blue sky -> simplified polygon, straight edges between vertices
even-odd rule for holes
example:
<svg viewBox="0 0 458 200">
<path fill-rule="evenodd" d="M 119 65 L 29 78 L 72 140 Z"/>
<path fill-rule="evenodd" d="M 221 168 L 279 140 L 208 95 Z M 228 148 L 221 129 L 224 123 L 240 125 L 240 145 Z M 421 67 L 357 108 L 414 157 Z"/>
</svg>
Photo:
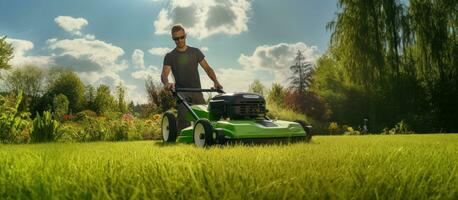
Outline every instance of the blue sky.
<svg viewBox="0 0 458 200">
<path fill-rule="evenodd" d="M 96 0 L 80 0 L 76 1 L 62 0 L 2 0 L 0 4 L 0 36 L 6 35 L 15 48 L 15 57 L 10 63 L 15 67 L 20 67 L 26 64 L 34 64 L 44 68 L 56 65 L 73 68 L 85 83 L 97 84 L 107 84 L 113 87 L 121 81 L 128 89 L 128 98 L 138 102 L 145 102 L 144 80 L 148 74 L 158 81 L 164 54 L 175 47 L 169 32 L 171 24 L 180 23 L 184 25 L 188 34 L 187 45 L 202 48 L 207 60 L 215 70 L 220 81 L 228 92 L 244 91 L 253 80 L 258 79 L 268 86 L 275 81 L 287 86 L 288 67 L 293 64 L 293 59 L 297 50 L 301 50 L 309 61 L 314 62 L 327 48 L 330 32 L 325 29 L 326 23 L 333 19 L 337 10 L 336 1 L 302 0 L 233 0 L 229 1 L 213 0 L 188 1 L 182 0 L 112 0 L 108 1 Z M 210 87 L 211 83 L 205 73 L 200 71 L 203 87 Z"/>
</svg>

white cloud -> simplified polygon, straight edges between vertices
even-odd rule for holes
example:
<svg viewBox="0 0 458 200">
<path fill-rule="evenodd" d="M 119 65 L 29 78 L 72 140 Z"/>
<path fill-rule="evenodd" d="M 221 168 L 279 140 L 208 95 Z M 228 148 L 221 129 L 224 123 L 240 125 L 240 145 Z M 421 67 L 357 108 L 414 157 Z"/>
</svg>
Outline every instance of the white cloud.
<svg viewBox="0 0 458 200">
<path fill-rule="evenodd" d="M 251 2 L 248 0 L 234 0 L 230 1 L 212 0 L 195 0 L 191 1 L 177 0 L 171 0 L 169 8 L 160 11 L 154 23 L 155 31 L 156 34 L 170 34 L 171 25 L 179 23 L 183 25 L 190 36 L 200 39 L 206 38 L 215 34 L 220 34 L 236 35 L 248 30 L 247 24 L 248 20 L 248 13 L 251 8 Z"/>
<path fill-rule="evenodd" d="M 261 74 L 257 74 L 255 70 L 251 69 L 226 68 L 225 68 L 218 68 L 214 69 L 219 82 L 220 82 L 223 87 L 224 91 L 228 93 L 233 92 L 246 92 L 248 88 L 248 85 L 252 83 L 256 79 L 264 79 Z M 201 73 L 201 80 L 202 88 L 210 88 L 214 86 L 212 81 L 205 73 Z M 263 81 L 266 83 L 268 81 Z"/>
<path fill-rule="evenodd" d="M 127 87 L 127 93 L 126 98 L 129 102 L 132 101 L 135 103 L 143 104 L 147 103 L 148 100 L 146 92 L 143 87 L 143 90 L 142 90 L 139 88 L 135 87 L 135 89 L 130 88 L 132 87 Z"/>
<path fill-rule="evenodd" d="M 274 45 L 264 45 L 258 46 L 255 50 L 252 55 L 248 56 L 243 54 L 239 57 L 239 63 L 243 65 L 247 69 L 263 70 L 267 71 L 271 73 L 275 76 L 275 81 L 282 83 L 286 83 L 288 78 L 290 75 L 289 67 L 294 65 L 294 59 L 296 56 L 298 49 L 302 52 L 305 58 L 305 61 L 315 63 L 320 54 L 316 46 L 309 46 L 301 42 L 293 44 L 282 43 Z"/>
<path fill-rule="evenodd" d="M 239 62 L 242 66 L 241 68 L 220 68 L 214 69 L 219 81 L 223 86 L 226 92 L 242 92 L 247 91 L 248 87 L 254 80 L 258 79 L 268 88 L 275 82 L 280 83 L 286 86 L 288 83 L 287 79 L 290 75 L 289 66 L 293 65 L 297 50 L 301 50 L 306 60 L 314 63 L 319 55 L 317 47 L 313 46 L 309 46 L 300 42 L 299 43 L 291 44 L 282 43 L 274 45 L 264 45 L 258 46 L 250 56 L 240 55 Z M 202 88 L 208 88 L 213 87 L 213 83 L 204 72 L 201 71 L 201 76 Z"/>
<path fill-rule="evenodd" d="M 87 34 L 86 36 L 85 34 L 85 38 L 89 40 L 94 40 L 95 38 L 95 36 L 91 34 Z"/>
<path fill-rule="evenodd" d="M 136 79 L 142 80 L 146 80 L 148 77 L 149 76 L 153 77 L 153 79 L 161 81 L 160 80 L 160 75 L 161 73 L 158 67 L 152 66 L 150 66 L 146 69 L 144 69 L 136 71 L 132 73 L 131 74 L 132 77 Z"/>
<path fill-rule="evenodd" d="M 126 84 L 123 83 L 124 88 L 125 86 L 126 91 L 126 95 L 125 100 L 126 98 L 127 102 L 133 101 L 134 103 L 138 103 L 142 104 L 147 103 L 147 95 L 145 90 L 144 87 L 140 88 L 136 85 Z"/>
<path fill-rule="evenodd" d="M 120 60 L 120 58 L 124 53 L 123 49 L 114 45 L 98 40 L 89 40 L 81 38 L 76 39 L 62 39 L 64 40 L 51 39 L 47 41 L 48 48 L 52 50 L 56 50 L 60 52 L 59 56 L 69 56 L 73 57 L 77 59 L 86 59 L 99 65 L 104 69 L 108 71 L 118 72 L 124 70 L 129 66 L 126 60 Z"/>
<path fill-rule="evenodd" d="M 88 25 L 88 21 L 86 19 L 82 18 L 75 18 L 68 16 L 59 16 L 54 19 L 54 20 L 58 25 L 66 31 L 73 34 L 77 35 L 81 35 L 80 29 L 81 30 L 84 26 Z"/>
<path fill-rule="evenodd" d="M 145 68 L 144 63 L 144 52 L 142 50 L 136 49 L 135 49 L 132 55 L 132 61 L 134 65 L 135 66 L 139 68 L 143 69 Z"/>
<path fill-rule="evenodd" d="M 150 66 L 145 69 L 141 69 L 130 74 L 135 79 L 143 81 L 145 81 L 149 76 L 152 77 L 153 81 L 157 83 L 160 83 L 160 78 L 161 72 L 159 68 L 155 66 Z M 129 91 L 129 97 L 135 102 L 142 103 L 146 103 L 148 99 L 147 98 L 146 92 L 144 87 L 140 88 L 136 89 L 138 90 L 133 90 Z M 169 81 L 173 82 L 172 76 L 170 73 L 169 77 Z"/>
<path fill-rule="evenodd" d="M 119 72 L 123 71 L 129 66 L 127 60 L 121 58 L 124 53 L 123 49 L 114 45 L 98 40 L 91 40 L 83 38 L 71 39 L 67 39 L 59 40 L 54 38 L 47 41 L 48 48 L 54 51 L 54 58 L 58 64 L 62 66 L 71 67 L 79 76 L 84 82 L 94 85 L 95 87 L 101 84 L 104 84 L 114 88 L 117 84 L 122 83 L 126 85 L 123 79 L 120 77 Z"/>
<path fill-rule="evenodd" d="M 160 56 L 164 56 L 169 52 L 173 49 L 171 49 L 166 47 L 158 47 L 156 48 L 152 48 L 148 50 L 149 53 L 153 55 Z"/>
<path fill-rule="evenodd" d="M 41 67 L 48 67 L 55 64 L 54 63 L 54 62 L 50 56 L 26 56 L 27 52 L 33 49 L 34 45 L 31 41 L 19 39 L 10 38 L 6 38 L 6 42 L 10 43 L 14 49 L 13 56 L 13 57 L 9 62 L 9 64 L 15 67 L 18 67 L 29 64 L 35 65 Z"/>
<path fill-rule="evenodd" d="M 210 49 L 207 47 L 201 47 L 200 50 L 204 52 L 206 52 Z"/>
</svg>

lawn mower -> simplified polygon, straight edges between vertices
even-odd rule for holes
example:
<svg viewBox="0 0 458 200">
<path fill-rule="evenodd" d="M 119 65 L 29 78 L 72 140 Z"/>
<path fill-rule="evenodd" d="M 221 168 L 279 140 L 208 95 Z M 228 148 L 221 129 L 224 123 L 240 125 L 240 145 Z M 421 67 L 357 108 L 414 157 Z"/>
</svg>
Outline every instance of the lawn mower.
<svg viewBox="0 0 458 200">
<path fill-rule="evenodd" d="M 272 120 L 267 117 L 266 103 L 264 97 L 255 93 L 226 93 L 220 89 L 175 88 L 171 90 L 178 104 L 183 104 L 188 112 L 186 114 L 185 119 L 191 122 L 191 126 L 185 128 L 178 132 L 177 127 L 177 120 L 174 113 L 168 111 L 164 113 L 161 123 L 162 140 L 166 143 L 180 142 L 185 143 L 193 143 L 199 147 L 205 147 L 217 144 L 223 144 L 236 142 L 245 143 L 254 143 L 291 142 L 302 141 L 309 142 L 312 136 L 311 131 L 311 127 L 304 122 L 299 120 L 294 122 L 279 120 Z M 219 94 L 212 98 L 207 105 L 190 105 L 179 92 L 216 92 Z"/>
</svg>

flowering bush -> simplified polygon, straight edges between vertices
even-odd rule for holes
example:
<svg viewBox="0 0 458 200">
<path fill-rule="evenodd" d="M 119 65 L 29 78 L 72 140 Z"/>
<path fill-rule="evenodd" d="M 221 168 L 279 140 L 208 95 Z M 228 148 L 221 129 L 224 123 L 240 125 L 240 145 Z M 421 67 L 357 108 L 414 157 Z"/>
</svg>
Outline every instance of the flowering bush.
<svg viewBox="0 0 458 200">
<path fill-rule="evenodd" d="M 352 127 L 348 126 L 344 134 L 347 135 L 360 135 L 361 134 L 360 131 L 355 131 Z"/>
<path fill-rule="evenodd" d="M 77 139 L 78 137 L 78 141 L 99 141 L 104 140 L 108 131 L 107 124 L 105 118 L 99 118 L 101 117 L 96 118 L 90 117 L 86 117 L 83 121 L 81 125 L 83 126 L 83 130 L 81 130 L 78 134 Z"/>
<path fill-rule="evenodd" d="M 337 123 L 338 122 L 331 122 L 328 128 L 330 132 L 330 134 L 335 134 L 339 132 L 339 127 Z"/>
<path fill-rule="evenodd" d="M 125 121 L 130 122 L 134 120 L 134 116 L 128 113 L 122 115 L 122 120 Z"/>
<path fill-rule="evenodd" d="M 64 114 L 63 116 L 63 120 L 66 121 L 70 121 L 74 119 L 76 117 L 74 115 L 70 114 Z"/>
</svg>

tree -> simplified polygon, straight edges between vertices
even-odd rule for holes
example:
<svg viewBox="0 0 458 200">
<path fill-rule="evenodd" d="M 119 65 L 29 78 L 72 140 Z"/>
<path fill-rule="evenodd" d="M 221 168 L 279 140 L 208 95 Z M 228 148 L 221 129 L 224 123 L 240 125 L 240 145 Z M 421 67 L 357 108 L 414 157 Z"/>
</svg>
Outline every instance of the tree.
<svg viewBox="0 0 458 200">
<path fill-rule="evenodd" d="M 49 74 L 48 92 L 50 96 L 54 97 L 60 94 L 64 94 L 68 98 L 69 102 L 69 106 L 70 112 L 77 112 L 81 111 L 84 107 L 84 85 L 80 79 L 76 74 L 76 73 L 70 70 L 62 69 L 52 69 Z"/>
<path fill-rule="evenodd" d="M 117 110 L 122 113 L 126 113 L 127 111 L 127 106 L 125 100 L 125 89 L 121 82 L 116 88 L 117 102 Z"/>
<path fill-rule="evenodd" d="M 85 108 L 91 110 L 95 110 L 95 106 L 94 104 L 95 100 L 95 96 L 96 92 L 94 88 L 91 84 L 89 84 L 85 86 L 85 91 L 84 95 L 85 103 Z"/>
<path fill-rule="evenodd" d="M 38 102 L 40 97 L 44 91 L 45 71 L 35 66 L 31 65 L 26 65 L 26 66 L 15 68 L 7 73 L 5 77 L 5 85 L 8 92 L 18 93 L 19 91 L 23 91 L 23 99 L 19 108 L 21 110 L 26 110 L 30 111 L 34 109 Z"/>
<path fill-rule="evenodd" d="M 135 106 L 133 101 L 130 101 L 130 102 L 127 107 L 128 107 L 128 112 L 133 113 L 134 113 Z"/>
<path fill-rule="evenodd" d="M 285 93 L 283 86 L 280 85 L 282 84 L 277 83 L 273 83 L 270 90 L 268 91 L 267 98 L 269 101 L 281 106 L 283 106 L 283 102 Z"/>
<path fill-rule="evenodd" d="M 26 65 L 26 66 L 19 68 L 14 69 L 5 76 L 6 87 L 8 91 L 17 92 L 23 90 L 24 95 L 35 98 L 42 95 L 44 88 L 45 72 L 41 69 L 35 66 L 31 65 Z"/>
<path fill-rule="evenodd" d="M 291 82 L 290 83 L 292 88 L 299 92 L 305 92 L 309 87 L 311 83 L 312 79 L 312 74 L 314 70 L 313 68 L 313 64 L 305 61 L 305 58 L 300 50 L 298 50 L 295 60 L 295 65 L 291 66 L 290 65 L 291 72 L 292 70 L 292 75 L 290 78 Z"/>
<path fill-rule="evenodd" d="M 175 106 L 175 100 L 171 92 L 164 89 L 159 88 L 158 84 L 155 84 L 151 76 L 150 76 L 146 79 L 145 84 L 145 86 L 148 97 L 148 104 L 149 108 L 145 110 L 147 110 L 153 112 L 164 112 Z"/>
<path fill-rule="evenodd" d="M 332 109 L 331 119 L 341 123 L 359 125 L 362 119 L 367 118 L 372 122 L 372 130 L 380 130 L 386 127 L 391 127 L 403 119 L 417 131 L 458 131 L 458 125 L 455 120 L 458 116 L 458 106 L 454 102 L 458 101 L 458 73 L 456 59 L 458 48 L 456 37 L 457 29 L 457 14 L 456 10 L 458 2 L 450 0 L 412 0 L 407 4 L 397 0 L 339 0 L 338 5 L 340 9 L 334 21 L 330 22 L 327 27 L 332 33 L 329 50 L 319 59 L 316 74 L 313 79 L 314 83 L 313 91 L 322 96 Z"/>
<path fill-rule="evenodd" d="M 100 115 L 106 114 L 111 111 L 114 111 L 115 101 L 113 96 L 111 95 L 110 88 L 106 85 L 101 84 L 97 89 L 95 100 L 94 105 L 95 103 L 95 111 Z"/>
<path fill-rule="evenodd" d="M 248 91 L 251 92 L 256 93 L 262 95 L 264 94 L 265 87 L 264 86 L 258 79 L 254 80 L 249 86 Z"/>
<path fill-rule="evenodd" d="M 69 106 L 69 102 L 66 96 L 62 94 L 58 94 L 60 95 L 55 96 L 53 101 L 53 105 L 54 115 L 58 120 L 62 120 L 64 119 L 64 115 L 68 113 Z"/>
<path fill-rule="evenodd" d="M 6 36 L 2 38 L 0 38 L 0 70 L 5 69 L 10 69 L 11 67 L 12 66 L 8 64 L 9 60 L 10 60 L 13 58 L 13 54 L 14 50 L 11 44 L 6 41 Z"/>
</svg>

